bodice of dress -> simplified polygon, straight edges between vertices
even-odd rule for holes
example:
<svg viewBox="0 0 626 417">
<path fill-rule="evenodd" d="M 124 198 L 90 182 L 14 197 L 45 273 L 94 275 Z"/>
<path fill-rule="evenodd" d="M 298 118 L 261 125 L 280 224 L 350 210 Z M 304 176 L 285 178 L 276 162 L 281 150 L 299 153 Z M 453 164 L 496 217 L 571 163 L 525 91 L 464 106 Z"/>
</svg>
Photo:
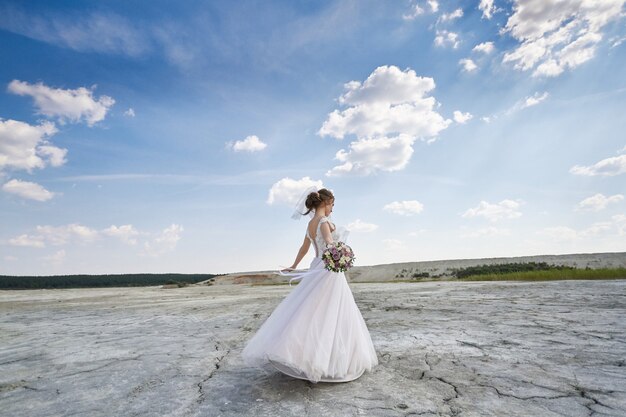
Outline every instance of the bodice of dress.
<svg viewBox="0 0 626 417">
<path fill-rule="evenodd" d="M 326 222 L 330 223 L 331 229 L 335 229 L 331 231 L 331 235 L 334 242 L 339 240 L 337 229 L 332 223 L 328 217 L 324 216 L 320 220 L 317 226 L 315 238 L 313 239 L 309 233 L 308 227 L 306 234 L 313 244 L 316 252 L 316 257 L 319 258 L 322 256 L 323 251 L 326 247 L 326 242 L 325 242 L 321 232 L 321 225 Z"/>
</svg>

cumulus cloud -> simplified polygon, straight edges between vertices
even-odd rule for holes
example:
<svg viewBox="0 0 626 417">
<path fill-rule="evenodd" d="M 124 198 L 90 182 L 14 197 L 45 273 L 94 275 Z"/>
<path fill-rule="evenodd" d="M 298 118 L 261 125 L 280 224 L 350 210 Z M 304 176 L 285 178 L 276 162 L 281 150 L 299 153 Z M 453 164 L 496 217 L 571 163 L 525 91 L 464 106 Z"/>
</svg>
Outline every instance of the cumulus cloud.
<svg viewBox="0 0 626 417">
<path fill-rule="evenodd" d="M 137 237 L 139 233 L 132 224 L 118 226 L 112 225 L 108 228 L 104 229 L 102 232 L 104 235 L 114 237 L 119 239 L 123 242 L 130 245 L 136 245 L 138 242 Z"/>
<path fill-rule="evenodd" d="M 334 167 L 325 174 L 330 177 L 335 176 L 341 176 L 350 174 L 357 175 L 369 175 L 379 171 L 391 172 L 400 170 L 405 168 L 409 161 L 414 151 L 412 146 L 416 139 L 408 135 L 400 135 L 396 137 L 381 137 L 373 139 L 360 139 L 351 143 L 347 152 L 343 149 L 337 152 L 335 159 L 342 163 Z"/>
<path fill-rule="evenodd" d="M 458 33 L 453 32 L 445 30 L 437 30 L 436 35 L 434 41 L 435 46 L 442 47 L 451 47 L 456 50 L 460 44 L 460 41 Z"/>
<path fill-rule="evenodd" d="M 509 116 L 527 108 L 535 106 L 546 100 L 549 96 L 549 93 L 545 92 L 542 93 L 536 92 L 531 96 L 528 96 L 518 101 L 510 108 L 502 114 Z M 493 120 L 499 115 L 495 114 L 490 116 Z"/>
<path fill-rule="evenodd" d="M 473 115 L 468 112 L 464 113 L 458 110 L 453 112 L 453 117 L 456 122 L 461 124 L 465 124 L 465 123 L 473 118 Z"/>
<path fill-rule="evenodd" d="M 138 231 L 133 225 L 129 224 L 119 226 L 113 225 L 100 231 L 78 223 L 57 226 L 47 225 L 40 225 L 36 227 L 34 232 L 20 235 L 8 240 L 9 245 L 38 248 L 43 248 L 49 245 L 56 246 L 62 246 L 74 243 L 84 245 L 93 243 L 107 237 L 118 240 L 128 245 L 135 246 L 139 244 L 139 239 L 143 239 L 143 245 L 139 254 L 153 256 L 157 256 L 174 250 L 182 235 L 183 227 L 177 224 L 173 224 L 157 233 Z"/>
<path fill-rule="evenodd" d="M 421 213 L 424 207 L 423 204 L 418 201 L 414 200 L 410 200 L 406 201 L 395 201 L 384 206 L 383 210 L 396 214 L 404 216 L 410 216 Z"/>
<path fill-rule="evenodd" d="M 308 176 L 297 180 L 286 177 L 273 184 L 269 191 L 267 203 L 271 205 L 276 204 L 285 204 L 293 206 L 298 202 L 298 200 L 307 188 L 314 186 L 319 189 L 324 187 L 321 180 L 313 180 Z"/>
<path fill-rule="evenodd" d="M 601 160 L 594 164 L 589 166 L 582 166 L 576 165 L 571 168 L 569 172 L 575 175 L 590 176 L 614 176 L 626 173 L 626 154 L 615 157 L 611 157 Z"/>
<path fill-rule="evenodd" d="M 439 5 L 438 1 L 434 0 L 428 0 L 427 2 L 430 7 L 432 12 L 435 13 L 439 10 Z"/>
<path fill-rule="evenodd" d="M 443 23 L 452 21 L 462 17 L 463 15 L 463 10 L 459 8 L 451 12 L 442 14 L 438 20 L 438 21 Z"/>
<path fill-rule="evenodd" d="M 478 67 L 473 60 L 468 58 L 464 58 L 464 59 L 459 60 L 459 65 L 461 65 L 464 72 L 472 72 L 478 69 Z"/>
<path fill-rule="evenodd" d="M 532 96 L 528 97 L 522 102 L 521 107 L 522 108 L 526 108 L 534 106 L 540 103 L 549 97 L 549 93 L 545 92 L 541 93 L 541 94 L 537 92 Z"/>
<path fill-rule="evenodd" d="M 346 91 L 338 100 L 341 105 L 349 107 L 343 110 L 336 110 L 330 113 L 318 132 L 319 136 L 328 136 L 340 139 L 352 134 L 359 139 L 351 143 L 349 150 L 341 149 L 336 155 L 336 159 L 342 164 L 330 170 L 326 175 L 371 174 L 379 170 L 392 171 L 404 168 L 413 152 L 412 145 L 417 138 L 432 140 L 453 121 L 444 119 L 435 109 L 439 106 L 434 97 L 428 95 L 435 87 L 434 79 L 427 77 L 418 77 L 414 70 L 407 69 L 403 71 L 394 66 L 381 66 L 374 70 L 364 82 L 352 81 L 344 85 Z"/>
<path fill-rule="evenodd" d="M 579 230 L 566 226 L 559 226 L 547 227 L 537 231 L 537 234 L 544 236 L 552 240 L 562 242 L 568 242 L 595 237 L 608 234 L 612 232 L 622 236 L 623 232 L 623 224 L 620 215 L 612 217 L 611 221 L 596 222 L 588 227 Z"/>
<path fill-rule="evenodd" d="M 9 239 L 8 243 L 12 246 L 26 247 L 41 248 L 45 247 L 44 237 L 36 235 L 37 236 L 32 236 L 27 234 L 23 234 L 13 238 Z"/>
<path fill-rule="evenodd" d="M 2 190 L 8 193 L 14 194 L 22 198 L 39 201 L 43 202 L 52 199 L 55 194 L 47 190 L 41 185 L 31 182 L 13 179 L 2 185 Z"/>
<path fill-rule="evenodd" d="M 560 241 L 570 241 L 575 240 L 580 238 L 579 234 L 575 229 L 565 226 L 554 226 L 545 228 L 537 232 L 539 234 L 549 238 L 553 240 Z"/>
<path fill-rule="evenodd" d="M 521 44 L 517 47 L 504 55 L 503 62 L 512 64 L 516 69 L 524 71 L 532 70 L 535 77 L 554 77 L 568 69 L 572 69 L 593 58 L 597 47 L 603 37 L 602 30 L 608 23 L 622 18 L 622 8 L 625 0 L 594 1 L 590 0 L 573 0 L 565 2 L 558 0 L 515 0 L 514 13 L 509 17 L 503 32 L 508 33 Z"/>
<path fill-rule="evenodd" d="M 484 42 L 475 46 L 472 50 L 474 52 L 488 54 L 492 53 L 495 49 L 494 44 L 493 42 Z"/>
<path fill-rule="evenodd" d="M 93 126 L 94 124 L 103 120 L 110 108 L 116 102 L 113 98 L 103 95 L 96 99 L 93 94 L 94 86 L 90 89 L 82 87 L 75 89 L 68 89 L 52 88 L 47 86 L 40 82 L 35 84 L 31 84 L 17 80 L 12 80 L 8 86 L 8 92 L 22 96 L 31 96 L 34 100 L 38 113 L 50 117 L 57 117 L 61 123 L 68 121 L 75 123 L 83 121 L 89 126 Z"/>
<path fill-rule="evenodd" d="M 183 228 L 181 225 L 173 224 L 164 229 L 164 230 L 152 240 L 144 243 L 144 254 L 151 256 L 159 256 L 174 250 L 182 236 Z"/>
<path fill-rule="evenodd" d="M 66 253 L 63 249 L 58 251 L 53 254 L 46 256 L 42 258 L 45 262 L 55 265 L 59 265 L 63 263 L 66 257 Z"/>
<path fill-rule="evenodd" d="M 407 13 L 403 14 L 402 18 L 405 20 L 413 20 L 417 18 L 419 16 L 424 14 L 425 10 L 417 4 L 413 4 L 415 5 L 412 5 L 410 11 Z"/>
<path fill-rule="evenodd" d="M 82 243 L 87 243 L 95 241 L 99 236 L 98 231 L 86 226 L 76 223 L 60 226 L 45 225 L 36 227 L 37 234 L 42 237 L 48 242 L 54 245 L 64 245 L 72 241 Z"/>
<path fill-rule="evenodd" d="M 247 152 L 257 152 L 262 150 L 266 148 L 267 144 L 262 142 L 256 135 L 251 135 L 242 140 L 227 143 L 227 146 L 237 153 L 242 151 Z"/>
<path fill-rule="evenodd" d="M 382 242 L 385 249 L 385 250 L 390 251 L 395 251 L 400 250 L 404 248 L 404 244 L 401 240 L 395 239 L 384 239 Z"/>
<path fill-rule="evenodd" d="M 480 0 L 479 6 L 478 7 L 482 12 L 482 17 L 488 19 L 492 19 L 493 15 L 497 10 L 494 4 L 494 0 Z"/>
<path fill-rule="evenodd" d="M 518 210 L 521 204 L 517 201 L 506 199 L 498 203 L 493 204 L 486 201 L 481 201 L 478 206 L 466 210 L 462 215 L 463 218 L 483 217 L 490 221 L 495 222 L 504 219 L 512 219 L 520 217 L 523 214 Z"/>
<path fill-rule="evenodd" d="M 364 222 L 359 219 L 354 220 L 356 221 L 349 223 L 346 228 L 352 232 L 371 232 L 377 229 L 378 229 L 378 225 Z"/>
<path fill-rule="evenodd" d="M 136 116 L 135 112 L 133 108 L 129 108 L 124 112 L 124 116 L 130 117 L 133 118 Z"/>
<path fill-rule="evenodd" d="M 62 165 L 66 162 L 65 157 L 68 151 L 54 146 L 47 140 L 57 132 L 55 125 L 49 122 L 44 122 L 39 125 L 34 126 L 27 123 L 9 119 L 5 120 L 0 119 L 0 171 L 7 169 L 16 170 L 25 170 L 31 173 L 35 168 L 42 169 L 47 165 L 56 166 Z"/>
<path fill-rule="evenodd" d="M 624 196 L 621 194 L 616 194 L 608 197 L 600 193 L 594 195 L 585 199 L 578 203 L 575 209 L 583 211 L 585 210 L 594 211 L 599 211 L 605 209 L 608 205 L 612 203 L 616 203 L 624 200 Z"/>
<path fill-rule="evenodd" d="M 611 217 L 612 221 L 612 223 L 617 229 L 619 235 L 621 236 L 626 235 L 626 215 L 624 214 L 619 214 Z"/>
</svg>

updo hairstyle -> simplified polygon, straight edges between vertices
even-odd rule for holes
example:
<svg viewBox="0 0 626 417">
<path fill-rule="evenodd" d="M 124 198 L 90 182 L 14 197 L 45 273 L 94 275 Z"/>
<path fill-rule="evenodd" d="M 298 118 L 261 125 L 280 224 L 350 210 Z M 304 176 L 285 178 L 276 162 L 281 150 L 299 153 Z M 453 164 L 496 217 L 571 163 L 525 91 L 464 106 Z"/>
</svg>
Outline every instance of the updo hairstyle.
<svg viewBox="0 0 626 417">
<path fill-rule="evenodd" d="M 316 192 L 311 192 L 307 197 L 305 203 L 305 207 L 309 210 L 304 213 L 304 215 L 308 215 L 311 211 L 316 209 L 323 204 L 334 199 L 332 192 L 327 189 L 323 188 Z"/>
</svg>

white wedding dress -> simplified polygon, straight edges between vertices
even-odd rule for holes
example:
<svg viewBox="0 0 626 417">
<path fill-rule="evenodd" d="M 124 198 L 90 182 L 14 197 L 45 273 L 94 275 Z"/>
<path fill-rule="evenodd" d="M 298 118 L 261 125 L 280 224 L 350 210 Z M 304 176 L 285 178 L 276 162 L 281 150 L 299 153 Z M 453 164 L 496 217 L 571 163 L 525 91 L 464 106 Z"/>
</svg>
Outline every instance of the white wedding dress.
<svg viewBox="0 0 626 417">
<path fill-rule="evenodd" d="M 311 241 L 317 254 L 307 271 L 298 274 L 294 279 L 299 279 L 300 283 L 285 297 L 246 345 L 242 354 L 245 363 L 251 366 L 257 366 L 267 370 L 278 370 L 290 376 L 315 382 L 346 382 L 359 378 L 365 370 L 370 370 L 379 362 L 366 324 L 357 306 L 344 274 L 326 270 L 320 255 L 325 247 L 320 228 L 321 224 L 330 220 L 323 216 L 317 227 L 316 238 L 312 239 L 307 230 L 307 236 Z M 338 240 L 339 236 L 335 228 L 332 233 L 334 242 Z"/>
</svg>

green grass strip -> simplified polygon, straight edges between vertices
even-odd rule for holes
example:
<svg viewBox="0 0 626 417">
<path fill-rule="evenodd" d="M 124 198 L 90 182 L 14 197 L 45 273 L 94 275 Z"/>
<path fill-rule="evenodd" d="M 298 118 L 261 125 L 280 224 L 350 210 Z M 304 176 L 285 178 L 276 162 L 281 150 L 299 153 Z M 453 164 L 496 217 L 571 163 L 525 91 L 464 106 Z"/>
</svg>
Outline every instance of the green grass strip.
<svg viewBox="0 0 626 417">
<path fill-rule="evenodd" d="M 529 281 L 569 280 L 594 280 L 617 279 L 626 279 L 626 268 L 608 268 L 604 269 L 589 269 L 553 270 L 545 270 L 516 272 L 497 274 L 486 274 L 474 275 L 458 279 L 460 281 L 508 281 L 512 280 Z"/>
</svg>

